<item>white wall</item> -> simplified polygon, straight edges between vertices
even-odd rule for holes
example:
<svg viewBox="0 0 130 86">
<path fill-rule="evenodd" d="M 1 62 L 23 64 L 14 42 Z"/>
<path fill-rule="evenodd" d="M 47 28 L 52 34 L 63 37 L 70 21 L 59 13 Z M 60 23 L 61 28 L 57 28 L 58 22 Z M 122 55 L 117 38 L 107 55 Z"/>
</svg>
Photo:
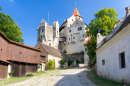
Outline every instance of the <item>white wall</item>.
<svg viewBox="0 0 130 86">
<path fill-rule="evenodd" d="M 128 83 L 130 83 L 130 23 L 129 25 L 118 33 L 112 38 L 103 45 L 96 51 L 97 55 L 97 74 L 104 77 L 117 81 L 122 82 L 122 81 Z M 124 52 L 125 52 L 125 63 L 126 67 L 124 68 L 120 68 L 119 55 L 120 53 Z M 102 65 L 102 60 L 105 60 L 105 65 Z"/>
<path fill-rule="evenodd" d="M 11 71 L 11 66 L 12 65 L 8 64 L 8 69 L 7 78 L 10 78 L 9 74 Z"/>
<path fill-rule="evenodd" d="M 62 65 L 59 64 L 59 60 L 60 62 L 62 58 L 60 57 L 55 56 L 50 54 L 48 54 L 48 62 L 50 59 L 55 61 L 55 68 L 58 68 Z"/>
</svg>

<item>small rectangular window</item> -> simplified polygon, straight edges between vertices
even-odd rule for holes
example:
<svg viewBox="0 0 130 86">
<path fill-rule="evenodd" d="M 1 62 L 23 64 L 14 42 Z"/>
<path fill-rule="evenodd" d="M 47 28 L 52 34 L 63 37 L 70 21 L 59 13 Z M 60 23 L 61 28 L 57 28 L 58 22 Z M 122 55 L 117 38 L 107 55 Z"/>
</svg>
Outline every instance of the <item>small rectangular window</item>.
<svg viewBox="0 0 130 86">
<path fill-rule="evenodd" d="M 85 34 L 82 34 L 83 39 L 85 36 Z"/>
<path fill-rule="evenodd" d="M 121 68 L 125 68 L 125 53 L 123 52 L 124 53 L 120 53 L 120 66 Z"/>
<path fill-rule="evenodd" d="M 69 32 L 71 32 L 71 29 L 69 29 Z"/>
<path fill-rule="evenodd" d="M 80 30 L 82 30 L 82 27 L 80 27 Z"/>
<path fill-rule="evenodd" d="M 105 60 L 102 60 L 102 65 L 105 65 Z"/>
<path fill-rule="evenodd" d="M 82 30 L 82 27 L 78 27 L 78 31 Z"/>
<path fill-rule="evenodd" d="M 42 32 L 44 32 L 44 29 L 42 29 Z"/>
</svg>

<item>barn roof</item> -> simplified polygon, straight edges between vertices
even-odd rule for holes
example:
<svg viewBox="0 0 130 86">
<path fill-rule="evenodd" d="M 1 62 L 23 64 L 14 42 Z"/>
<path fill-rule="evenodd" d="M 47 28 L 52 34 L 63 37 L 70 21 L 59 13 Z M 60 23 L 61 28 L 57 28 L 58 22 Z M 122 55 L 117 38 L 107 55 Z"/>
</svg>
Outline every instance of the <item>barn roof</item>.
<svg viewBox="0 0 130 86">
<path fill-rule="evenodd" d="M 1 35 L 10 43 L 24 47 L 35 50 L 40 51 L 42 51 L 40 49 L 33 47 L 29 46 L 16 42 L 9 39 L 1 32 L 0 31 L 0 35 Z"/>
<path fill-rule="evenodd" d="M 47 45 L 43 44 L 40 42 L 39 41 L 40 45 L 42 45 L 43 48 L 50 54 L 63 58 L 68 59 L 72 59 L 70 57 L 63 52 L 57 49 Z"/>
</svg>

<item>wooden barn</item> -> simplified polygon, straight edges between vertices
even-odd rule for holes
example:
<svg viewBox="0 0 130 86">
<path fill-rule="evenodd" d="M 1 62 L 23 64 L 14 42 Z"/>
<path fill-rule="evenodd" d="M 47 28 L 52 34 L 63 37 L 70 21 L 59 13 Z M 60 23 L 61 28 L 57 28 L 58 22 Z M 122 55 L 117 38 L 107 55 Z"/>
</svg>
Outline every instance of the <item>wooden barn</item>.
<svg viewBox="0 0 130 86">
<path fill-rule="evenodd" d="M 37 48 L 32 47 L 19 43 L 9 40 L 5 35 L 0 32 L 0 79 L 10 78 L 9 77 L 9 72 L 13 71 L 14 69 L 14 74 L 13 72 L 12 77 L 21 77 L 25 76 L 26 73 L 35 72 L 37 72 L 37 65 L 42 63 L 40 62 L 44 60 L 42 55 L 41 54 L 41 50 Z"/>
</svg>

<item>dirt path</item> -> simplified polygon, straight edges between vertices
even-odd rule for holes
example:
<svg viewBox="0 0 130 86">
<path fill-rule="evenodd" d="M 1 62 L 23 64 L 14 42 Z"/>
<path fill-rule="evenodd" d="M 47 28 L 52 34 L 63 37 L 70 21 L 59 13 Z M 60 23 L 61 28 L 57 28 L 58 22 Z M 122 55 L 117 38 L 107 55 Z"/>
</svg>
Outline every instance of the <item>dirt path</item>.
<svg viewBox="0 0 130 86">
<path fill-rule="evenodd" d="M 81 68 L 81 67 L 79 68 L 74 68 L 62 70 L 49 71 L 46 73 L 39 76 L 36 76 L 28 80 L 27 80 L 13 84 L 7 85 L 10 86 L 96 86 L 87 78 L 86 73 L 86 71 L 90 71 L 86 68 Z"/>
</svg>

